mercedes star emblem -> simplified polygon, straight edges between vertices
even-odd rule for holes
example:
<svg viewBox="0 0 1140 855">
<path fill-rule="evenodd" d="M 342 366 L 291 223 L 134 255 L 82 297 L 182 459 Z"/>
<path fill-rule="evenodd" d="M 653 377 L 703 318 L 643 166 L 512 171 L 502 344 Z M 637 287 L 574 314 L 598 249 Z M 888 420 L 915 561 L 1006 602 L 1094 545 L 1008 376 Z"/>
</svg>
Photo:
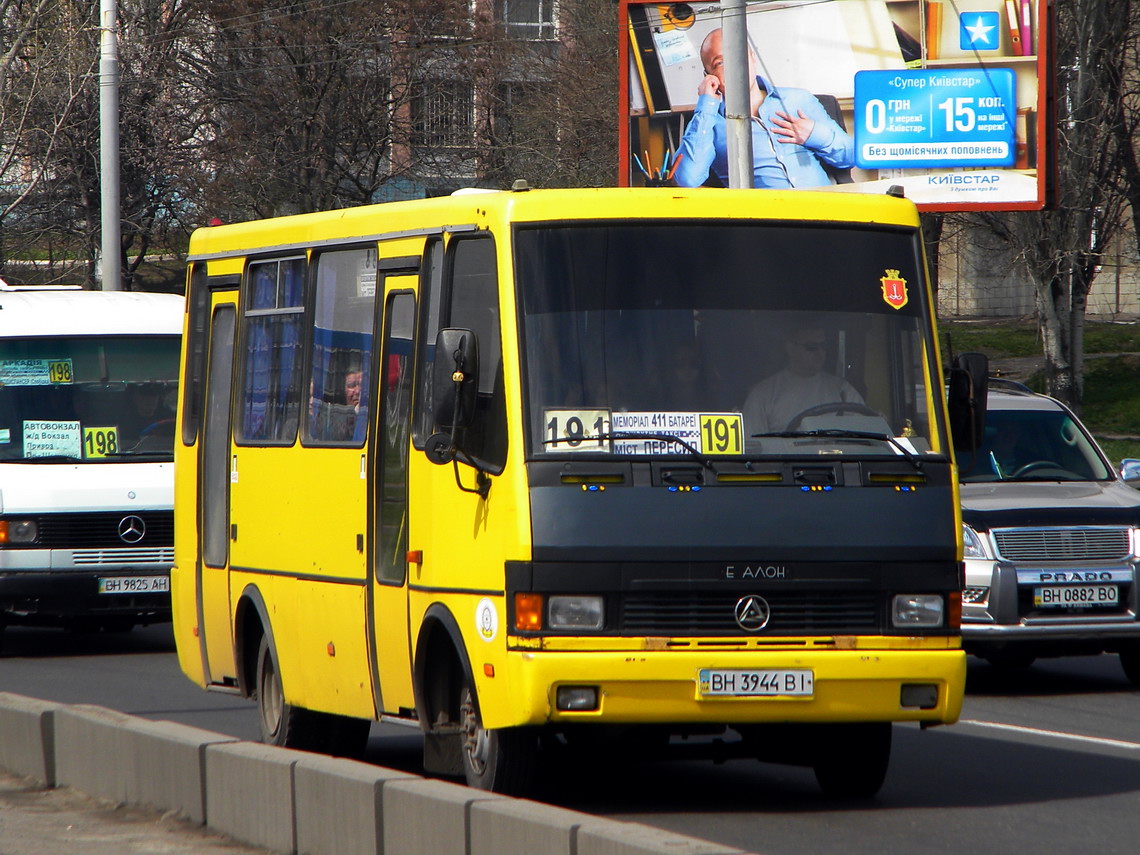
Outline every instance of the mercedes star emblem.
<svg viewBox="0 0 1140 855">
<path fill-rule="evenodd" d="M 134 515 L 123 517 L 118 526 L 118 535 L 123 542 L 130 544 L 137 544 L 145 537 L 146 527 L 144 520 L 138 516 Z"/>
</svg>

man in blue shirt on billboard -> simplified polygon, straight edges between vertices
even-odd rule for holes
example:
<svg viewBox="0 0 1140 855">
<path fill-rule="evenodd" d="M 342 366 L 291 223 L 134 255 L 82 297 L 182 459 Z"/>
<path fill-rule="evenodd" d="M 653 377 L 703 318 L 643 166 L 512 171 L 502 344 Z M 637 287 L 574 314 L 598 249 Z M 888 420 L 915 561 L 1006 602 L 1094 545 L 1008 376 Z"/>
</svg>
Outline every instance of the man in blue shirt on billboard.
<svg viewBox="0 0 1140 855">
<path fill-rule="evenodd" d="M 756 72 L 757 58 L 749 46 L 749 65 L 752 143 L 753 151 L 753 186 L 773 188 L 816 187 L 832 183 L 822 163 L 843 170 L 854 165 L 854 141 L 829 115 L 816 97 L 803 89 L 775 86 Z M 724 89 L 722 32 L 719 28 L 708 33 L 701 47 L 701 58 L 706 75 L 698 86 L 698 102 L 677 151 L 678 162 L 674 177 L 679 186 L 694 187 L 702 185 L 708 178 L 710 167 L 727 188 L 729 182 L 723 95 Z"/>
</svg>

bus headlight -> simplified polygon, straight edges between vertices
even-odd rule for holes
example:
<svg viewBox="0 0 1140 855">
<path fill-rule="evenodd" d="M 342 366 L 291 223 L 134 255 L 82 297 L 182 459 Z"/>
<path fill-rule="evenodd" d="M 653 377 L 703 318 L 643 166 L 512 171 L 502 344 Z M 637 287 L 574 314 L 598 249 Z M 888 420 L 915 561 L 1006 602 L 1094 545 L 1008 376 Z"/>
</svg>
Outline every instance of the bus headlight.
<svg viewBox="0 0 1140 855">
<path fill-rule="evenodd" d="M 38 536 L 38 526 L 34 520 L 6 520 L 0 522 L 0 545 L 15 544 L 27 544 L 34 543 Z"/>
<path fill-rule="evenodd" d="M 942 626 L 945 607 L 943 597 L 937 594 L 922 594 L 908 595 L 894 595 L 892 607 L 892 626 L 903 628 L 934 627 Z"/>
<path fill-rule="evenodd" d="M 599 596 L 558 595 L 549 597 L 548 614 L 550 628 L 558 630 L 576 629 L 581 630 L 601 630 L 604 625 L 604 613 L 603 598 Z"/>
</svg>

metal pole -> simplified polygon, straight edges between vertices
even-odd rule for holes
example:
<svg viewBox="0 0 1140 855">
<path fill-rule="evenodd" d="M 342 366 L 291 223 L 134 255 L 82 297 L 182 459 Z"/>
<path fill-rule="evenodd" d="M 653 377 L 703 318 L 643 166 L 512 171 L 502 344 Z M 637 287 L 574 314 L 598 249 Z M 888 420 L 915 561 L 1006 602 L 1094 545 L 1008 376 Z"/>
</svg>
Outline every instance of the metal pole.
<svg viewBox="0 0 1140 855">
<path fill-rule="evenodd" d="M 119 124 L 119 71 L 117 37 L 117 0 L 100 0 L 100 153 L 101 175 L 101 289 L 109 291 L 122 291 L 120 219 Z"/>
<path fill-rule="evenodd" d="M 722 48 L 724 56 L 726 136 L 729 183 L 730 188 L 752 188 L 753 164 L 751 125 L 751 106 L 748 55 L 748 42 L 745 0 L 722 0 Z"/>
</svg>

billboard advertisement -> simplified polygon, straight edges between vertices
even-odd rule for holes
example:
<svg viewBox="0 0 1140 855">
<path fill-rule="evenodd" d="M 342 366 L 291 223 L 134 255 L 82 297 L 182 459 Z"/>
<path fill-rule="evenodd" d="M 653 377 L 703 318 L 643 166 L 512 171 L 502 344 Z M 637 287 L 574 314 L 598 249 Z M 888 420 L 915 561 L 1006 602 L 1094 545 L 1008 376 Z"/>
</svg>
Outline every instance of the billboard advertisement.
<svg viewBox="0 0 1140 855">
<path fill-rule="evenodd" d="M 753 187 L 827 188 L 839 192 L 882 192 L 896 184 L 924 210 L 1032 210 L 1045 206 L 1049 179 L 1048 68 L 1048 0 L 769 0 L 745 5 Z M 725 134 L 723 28 L 725 11 L 719 3 L 652 3 L 622 0 L 620 156 L 620 183 L 636 186 L 727 186 L 729 134 Z"/>
</svg>

